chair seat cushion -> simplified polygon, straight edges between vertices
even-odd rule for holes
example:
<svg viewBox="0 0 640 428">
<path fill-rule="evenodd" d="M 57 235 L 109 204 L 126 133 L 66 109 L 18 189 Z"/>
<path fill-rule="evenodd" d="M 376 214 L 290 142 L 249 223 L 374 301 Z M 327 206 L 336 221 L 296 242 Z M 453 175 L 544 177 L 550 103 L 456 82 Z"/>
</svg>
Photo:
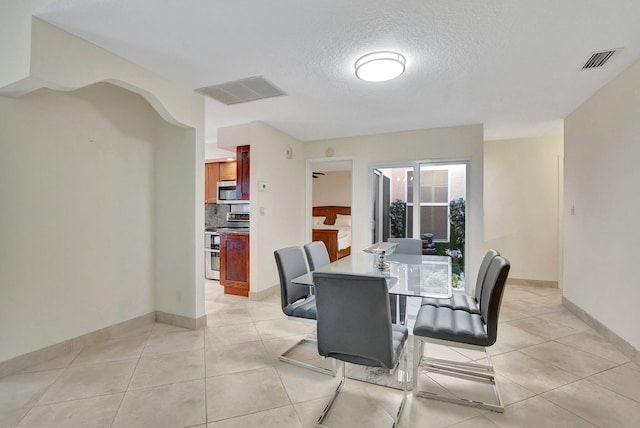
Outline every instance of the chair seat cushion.
<svg viewBox="0 0 640 428">
<path fill-rule="evenodd" d="M 451 298 L 423 298 L 420 306 L 429 305 L 439 307 L 447 307 L 456 310 L 464 310 L 471 313 L 480 314 L 480 309 L 475 298 L 464 293 L 453 293 Z"/>
<path fill-rule="evenodd" d="M 286 315 L 296 317 L 310 319 L 317 319 L 315 295 L 310 295 L 305 298 L 297 301 L 286 306 L 283 309 Z"/>
<path fill-rule="evenodd" d="M 489 338 L 485 328 L 485 324 L 480 315 L 471 313 L 464 310 L 456 310 L 445 307 L 439 307 L 428 305 L 423 305 L 418 312 L 413 332 L 414 336 L 421 336 L 448 341 L 463 343 L 482 346 L 489 346 L 493 344 Z"/>
</svg>

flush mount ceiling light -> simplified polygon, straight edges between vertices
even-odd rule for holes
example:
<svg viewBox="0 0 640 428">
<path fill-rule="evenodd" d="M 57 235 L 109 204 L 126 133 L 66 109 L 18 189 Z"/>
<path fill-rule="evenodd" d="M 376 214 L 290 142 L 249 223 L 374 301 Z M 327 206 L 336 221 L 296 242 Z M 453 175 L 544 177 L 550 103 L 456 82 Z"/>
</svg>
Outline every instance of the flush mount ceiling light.
<svg viewBox="0 0 640 428">
<path fill-rule="evenodd" d="M 380 82 L 393 79 L 401 75 L 405 70 L 406 59 L 402 54 L 391 51 L 380 51 L 367 54 L 359 58 L 355 63 L 355 75 L 362 80 L 372 82 Z"/>
</svg>

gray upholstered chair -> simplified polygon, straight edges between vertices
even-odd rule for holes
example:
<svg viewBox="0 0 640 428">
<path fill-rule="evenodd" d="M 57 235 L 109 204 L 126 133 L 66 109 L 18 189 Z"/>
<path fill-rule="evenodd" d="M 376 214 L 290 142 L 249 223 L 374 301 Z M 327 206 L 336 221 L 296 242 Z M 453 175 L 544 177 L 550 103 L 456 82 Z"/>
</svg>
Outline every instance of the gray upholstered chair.
<svg viewBox="0 0 640 428">
<path fill-rule="evenodd" d="M 480 303 L 480 314 L 475 314 L 467 311 L 429 305 L 421 306 L 416 318 L 414 329 L 414 375 L 413 379 L 414 395 L 422 397 L 431 398 L 499 412 L 503 412 L 504 408 L 489 355 L 486 348 L 496 343 L 500 307 L 506 281 L 510 268 L 509 262 L 503 256 L 496 256 L 491 261 L 484 281 Z M 460 378 L 490 383 L 494 390 L 497 404 L 489 403 L 453 396 L 445 396 L 430 392 L 418 390 L 418 377 L 423 366 L 429 371 L 437 371 L 439 375 L 448 374 Z M 484 351 L 488 364 L 456 362 L 424 356 L 424 342 Z"/>
<path fill-rule="evenodd" d="M 393 253 L 388 258 L 388 260 L 394 260 L 394 254 L 422 255 L 422 241 L 418 239 L 408 238 L 388 238 L 387 242 L 398 243 Z M 402 295 L 398 296 L 392 295 L 394 296 L 390 296 L 392 315 L 394 318 L 396 315 L 396 311 L 400 311 L 400 315 L 399 319 L 404 320 L 406 319 L 406 304 L 407 296 Z"/>
<path fill-rule="evenodd" d="M 480 304 L 482 296 L 482 287 L 492 259 L 499 255 L 499 252 L 491 248 L 485 255 L 481 263 L 476 281 L 475 293 L 475 297 L 462 292 L 454 292 L 450 298 L 423 298 L 420 305 L 430 305 L 440 307 L 446 307 L 458 310 L 465 310 L 472 313 L 480 314 Z"/>
<path fill-rule="evenodd" d="M 310 294 L 308 287 L 298 285 L 291 283 L 293 279 L 308 272 L 303 252 L 300 247 L 288 247 L 274 251 L 274 254 L 279 275 L 281 294 L 281 303 L 283 312 L 291 319 L 303 319 L 311 321 L 316 319 L 316 305 L 315 296 Z M 289 357 L 289 354 L 298 346 L 308 342 L 316 342 L 314 335 L 310 335 L 295 344 L 281 355 L 278 360 L 326 374 L 336 376 L 336 365 L 334 360 L 332 369 L 316 366 L 307 362 L 297 360 Z"/>
<path fill-rule="evenodd" d="M 341 381 L 334 394 L 318 419 L 317 424 L 321 424 L 331 407 L 345 381 L 345 368 L 346 362 L 360 365 L 385 368 L 393 372 L 403 359 L 403 373 L 404 395 L 393 424 L 395 428 L 406 401 L 407 389 L 407 374 L 405 344 L 408 334 L 406 327 L 391 323 L 387 284 L 385 278 L 378 276 L 346 273 L 314 272 L 313 278 L 316 291 L 318 351 L 320 355 L 344 361 Z"/>
<path fill-rule="evenodd" d="M 313 271 L 323 266 L 330 264 L 330 259 L 325 243 L 321 241 L 314 241 L 304 245 L 304 250 L 306 255 L 310 270 Z"/>
<path fill-rule="evenodd" d="M 393 253 L 404 254 L 411 254 L 422 255 L 422 241 L 418 239 L 406 238 L 388 238 L 386 242 L 398 243 L 398 245 Z"/>
</svg>

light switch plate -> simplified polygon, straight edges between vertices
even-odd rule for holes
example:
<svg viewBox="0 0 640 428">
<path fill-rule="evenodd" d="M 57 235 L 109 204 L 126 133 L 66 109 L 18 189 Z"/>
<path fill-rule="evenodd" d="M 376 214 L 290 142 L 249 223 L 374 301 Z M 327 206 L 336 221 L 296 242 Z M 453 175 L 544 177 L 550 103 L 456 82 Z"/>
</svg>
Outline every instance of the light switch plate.
<svg viewBox="0 0 640 428">
<path fill-rule="evenodd" d="M 258 184 L 258 191 L 263 192 L 265 192 L 267 189 L 267 183 L 263 181 L 259 181 Z"/>
</svg>

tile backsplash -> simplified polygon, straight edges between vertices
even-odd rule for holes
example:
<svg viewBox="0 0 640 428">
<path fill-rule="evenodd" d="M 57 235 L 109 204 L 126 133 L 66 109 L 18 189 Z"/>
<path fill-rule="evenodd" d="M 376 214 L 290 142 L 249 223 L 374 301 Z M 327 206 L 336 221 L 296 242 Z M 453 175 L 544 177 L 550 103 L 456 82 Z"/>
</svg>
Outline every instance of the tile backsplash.
<svg viewBox="0 0 640 428">
<path fill-rule="evenodd" d="M 205 226 L 216 226 L 221 227 L 227 225 L 226 219 L 226 215 L 230 210 L 230 205 L 226 204 L 216 204 L 206 203 L 205 206 Z"/>
</svg>

